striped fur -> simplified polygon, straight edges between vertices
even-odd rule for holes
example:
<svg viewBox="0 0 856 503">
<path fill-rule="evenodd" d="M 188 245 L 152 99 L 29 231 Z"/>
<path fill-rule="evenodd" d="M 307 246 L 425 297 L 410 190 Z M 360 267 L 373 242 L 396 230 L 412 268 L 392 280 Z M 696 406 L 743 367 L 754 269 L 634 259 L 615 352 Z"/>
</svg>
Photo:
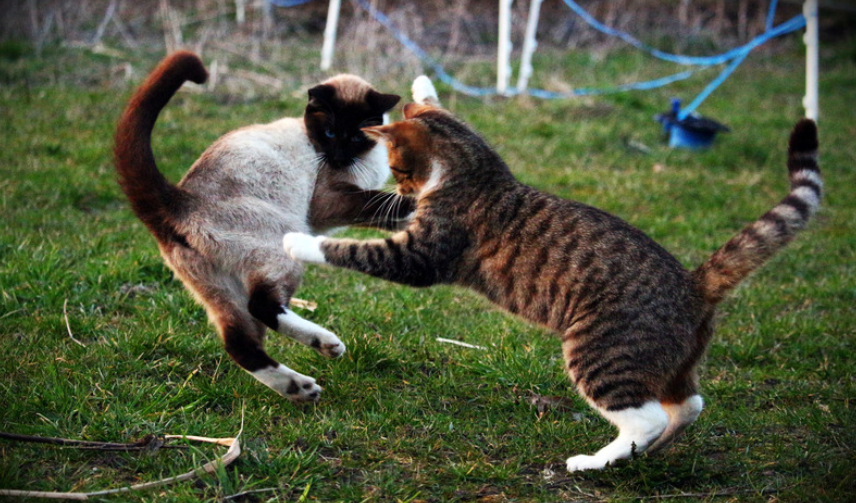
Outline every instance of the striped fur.
<svg viewBox="0 0 856 503">
<path fill-rule="evenodd" d="M 269 124 L 248 126 L 224 135 L 204 152 L 179 183 L 172 185 L 158 170 L 150 143 L 157 116 L 185 81 L 204 82 L 208 74 L 197 56 L 184 50 L 167 57 L 135 92 L 119 122 L 115 138 L 115 164 L 120 182 L 136 214 L 154 235 L 166 263 L 206 309 L 233 360 L 260 381 L 292 400 L 317 400 L 321 390 L 313 378 L 299 374 L 274 360 L 264 351 L 264 336 L 267 328 L 281 332 L 329 357 L 341 356 L 346 348 L 334 333 L 301 318 L 287 308 L 292 294 L 301 282 L 302 266 L 282 251 L 279 240 L 284 232 L 297 230 L 308 232 L 349 224 L 372 224 L 386 228 L 396 228 L 412 211 L 412 202 L 376 190 L 389 176 L 385 147 L 365 137 L 359 127 L 382 124 L 382 115 L 400 99 L 396 96 L 377 93 L 367 82 L 355 76 L 339 75 L 311 89 L 304 118 L 285 118 Z"/>
<path fill-rule="evenodd" d="M 822 187 L 816 161 L 816 128 L 810 120 L 799 121 L 792 134 L 788 162 L 792 189 L 782 202 L 736 236 L 695 272 L 688 271 L 670 254 L 641 231 L 613 215 L 575 201 L 561 199 L 518 182 L 503 161 L 476 133 L 448 112 L 425 104 L 408 104 L 404 110 L 406 121 L 367 130 L 369 134 L 388 142 L 391 167 L 401 193 L 418 195 L 415 219 L 406 229 L 385 239 L 362 241 L 347 239 L 306 239 L 286 234 L 285 247 L 296 258 L 349 268 L 388 280 L 421 287 L 440 283 L 461 285 L 476 290 L 510 312 L 547 327 L 560 334 L 567 372 L 587 401 L 620 429 L 618 438 L 594 455 L 568 458 L 568 470 L 602 468 L 617 459 L 670 444 L 700 414 L 703 402 L 699 395 L 696 368 L 712 335 L 715 304 L 741 279 L 790 241 L 817 208 Z"/>
<path fill-rule="evenodd" d="M 791 191 L 780 203 L 746 228 L 713 254 L 709 260 L 695 271 L 697 281 L 702 287 L 707 301 L 714 304 L 722 300 L 726 294 L 746 276 L 790 242 L 806 224 L 819 207 L 823 185 L 817 161 L 817 134 L 814 122 L 807 119 L 796 124 L 789 145 L 788 166 Z"/>
</svg>

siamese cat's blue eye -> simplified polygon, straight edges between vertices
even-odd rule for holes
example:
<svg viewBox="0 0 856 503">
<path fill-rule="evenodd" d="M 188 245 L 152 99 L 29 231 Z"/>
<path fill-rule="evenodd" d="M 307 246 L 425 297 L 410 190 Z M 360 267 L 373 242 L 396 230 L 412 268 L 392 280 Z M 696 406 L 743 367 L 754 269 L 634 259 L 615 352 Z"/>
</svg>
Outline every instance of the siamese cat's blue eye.
<svg viewBox="0 0 856 503">
<path fill-rule="evenodd" d="M 327 138 L 331 138 L 331 139 L 335 137 L 335 133 L 330 129 L 325 129 L 324 133 Z"/>
</svg>

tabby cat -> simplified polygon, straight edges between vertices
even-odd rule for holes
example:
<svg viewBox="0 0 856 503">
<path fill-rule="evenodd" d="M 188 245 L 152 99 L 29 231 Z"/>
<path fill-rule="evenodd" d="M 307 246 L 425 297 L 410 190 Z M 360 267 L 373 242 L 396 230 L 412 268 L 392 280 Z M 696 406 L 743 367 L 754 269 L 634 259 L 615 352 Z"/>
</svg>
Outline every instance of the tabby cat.
<svg viewBox="0 0 856 503">
<path fill-rule="evenodd" d="M 413 201 L 375 190 L 389 177 L 386 149 L 360 132 L 362 127 L 383 124 L 383 115 L 399 101 L 399 96 L 376 92 L 364 79 L 342 74 L 310 89 L 304 118 L 285 118 L 268 124 L 248 126 L 228 133 L 209 146 L 177 185 L 170 184 L 157 168 L 151 146 L 151 134 L 159 113 L 186 80 L 202 84 L 208 75 L 197 55 L 178 51 L 162 61 L 132 97 L 119 123 L 115 139 L 115 163 L 120 182 L 136 214 L 154 235 L 165 262 L 203 306 L 222 337 L 227 353 L 244 369 L 270 388 L 292 400 L 317 400 L 321 389 L 312 378 L 298 373 L 272 359 L 262 348 L 266 327 L 289 336 L 331 358 L 343 355 L 346 346 L 331 332 L 295 314 L 288 306 L 292 295 L 300 283 L 303 267 L 281 250 L 281 235 L 288 231 L 317 232 L 337 225 L 360 224 L 395 229 L 413 210 Z"/>
<path fill-rule="evenodd" d="M 701 413 L 703 402 L 698 392 L 697 366 L 712 335 L 715 307 L 735 285 L 789 242 L 818 208 L 822 185 L 817 162 L 817 134 L 814 122 L 806 119 L 797 123 L 791 135 L 788 162 L 791 191 L 781 202 L 730 240 L 696 271 L 689 271 L 647 235 L 619 218 L 584 204 L 552 196 L 518 182 L 500 157 L 476 133 L 445 110 L 426 104 L 408 104 L 404 109 L 405 121 L 364 130 L 371 136 L 386 141 L 399 193 L 417 195 L 416 216 L 406 229 L 387 238 L 364 241 L 285 234 L 284 246 L 295 259 L 349 268 L 392 281 L 422 287 L 440 283 L 470 287 L 507 310 L 549 328 L 561 336 L 566 369 L 585 400 L 620 430 L 616 439 L 593 455 L 579 455 L 567 459 L 568 471 L 598 469 L 634 453 L 652 452 L 671 443 Z"/>
</svg>

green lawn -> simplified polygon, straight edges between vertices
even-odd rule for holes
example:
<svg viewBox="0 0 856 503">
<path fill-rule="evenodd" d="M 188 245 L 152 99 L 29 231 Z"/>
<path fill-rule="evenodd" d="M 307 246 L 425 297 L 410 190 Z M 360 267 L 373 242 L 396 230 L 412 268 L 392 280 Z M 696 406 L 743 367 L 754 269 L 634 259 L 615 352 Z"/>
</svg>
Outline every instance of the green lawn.
<svg viewBox="0 0 856 503">
<path fill-rule="evenodd" d="M 850 501 L 856 486 L 856 385 L 852 371 L 856 346 L 856 150 L 856 45 L 827 46 L 822 54 L 820 144 L 827 189 L 824 208 L 807 231 L 721 305 L 718 331 L 703 370 L 704 413 L 681 440 L 665 452 L 602 471 L 568 475 L 563 468 L 567 456 L 597 450 L 613 437 L 615 431 L 579 398 L 563 374 L 558 340 L 505 314 L 470 292 L 442 286 L 420 291 L 329 268 L 310 267 L 298 297 L 318 302 L 318 310 L 300 314 L 338 333 L 349 348 L 345 358 L 332 361 L 272 333 L 267 343 L 270 353 L 294 369 L 318 378 L 325 391 L 318 405 L 291 405 L 231 363 L 202 311 L 162 263 L 153 239 L 133 216 L 115 181 L 110 155 L 112 128 L 132 88 L 116 79 L 122 61 L 73 49 L 50 49 L 39 59 L 2 52 L 0 67 L 0 432 L 126 443 L 148 434 L 232 436 L 243 426 L 241 458 L 218 474 L 108 501 L 200 501 L 248 493 L 227 501 L 544 501 Z M 666 149 L 652 115 L 667 108 L 673 94 L 689 100 L 716 74 L 709 71 L 663 90 L 558 101 L 466 98 L 440 86 L 442 100 L 489 139 L 525 183 L 606 209 L 641 227 L 692 268 L 743 226 L 774 205 L 788 190 L 785 163 L 787 135 L 800 114 L 804 80 L 801 49 L 796 42 L 773 52 L 754 54 L 700 109 L 734 129 L 705 153 Z M 82 451 L 0 441 L 0 488 L 89 492 L 179 474 L 223 454 L 221 448 L 194 445 L 191 449 L 128 453 Z M 155 150 L 162 170 L 175 181 L 214 138 L 237 126 L 299 114 L 304 104 L 301 83 L 281 92 L 240 95 L 218 90 L 180 93 L 163 113 L 155 133 Z M 632 53 L 617 52 L 597 61 L 580 54 L 539 56 L 533 85 L 605 85 L 662 75 L 670 70 Z M 140 55 L 134 61 L 134 85 L 156 59 Z M 385 83 L 384 90 L 408 93 L 411 75 Z M 568 397 L 556 408 L 534 406 L 533 397 Z M 473 349 L 437 342 L 439 336 L 488 348 Z M 463 68 L 465 75 L 489 75 L 490 66 Z M 354 236 L 376 235 L 371 231 L 349 231 Z"/>
</svg>

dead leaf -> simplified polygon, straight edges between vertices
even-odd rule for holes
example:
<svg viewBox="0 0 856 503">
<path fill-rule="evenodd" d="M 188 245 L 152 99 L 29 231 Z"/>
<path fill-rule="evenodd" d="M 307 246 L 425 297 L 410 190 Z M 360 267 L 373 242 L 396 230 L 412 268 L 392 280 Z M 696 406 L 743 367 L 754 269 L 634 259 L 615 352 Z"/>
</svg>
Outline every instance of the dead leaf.
<svg viewBox="0 0 856 503">
<path fill-rule="evenodd" d="M 315 302 L 301 299 L 297 298 L 290 298 L 290 306 L 299 308 L 307 310 L 311 312 L 315 311 L 319 305 Z"/>
</svg>

